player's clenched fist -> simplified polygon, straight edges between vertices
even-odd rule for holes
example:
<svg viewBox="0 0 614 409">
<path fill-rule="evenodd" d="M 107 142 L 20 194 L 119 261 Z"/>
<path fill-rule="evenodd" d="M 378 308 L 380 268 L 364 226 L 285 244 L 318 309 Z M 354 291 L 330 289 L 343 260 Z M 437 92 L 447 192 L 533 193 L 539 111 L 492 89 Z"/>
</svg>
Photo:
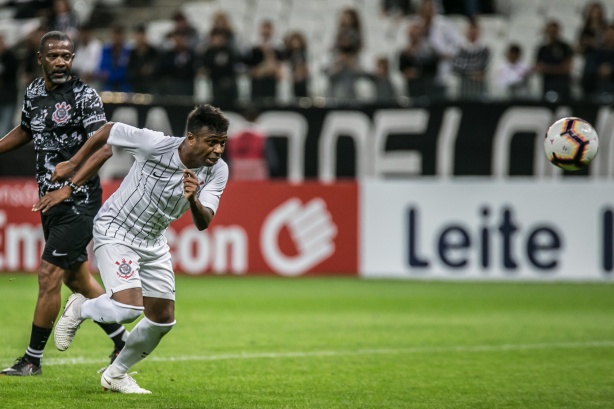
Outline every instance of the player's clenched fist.
<svg viewBox="0 0 614 409">
<path fill-rule="evenodd" d="M 189 202 L 193 201 L 195 197 L 198 184 L 198 180 L 194 172 L 190 170 L 186 169 L 183 172 L 183 176 L 184 196 Z"/>
</svg>

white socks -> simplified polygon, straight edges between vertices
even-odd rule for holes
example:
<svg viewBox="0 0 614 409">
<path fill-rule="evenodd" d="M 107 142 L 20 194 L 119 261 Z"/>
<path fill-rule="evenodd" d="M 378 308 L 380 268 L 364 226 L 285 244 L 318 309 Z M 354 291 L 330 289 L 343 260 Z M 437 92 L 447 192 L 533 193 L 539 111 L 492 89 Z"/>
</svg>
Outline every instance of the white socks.
<svg viewBox="0 0 614 409">
<path fill-rule="evenodd" d="M 176 321 L 166 324 L 155 323 L 144 316 L 130 333 L 126 341 L 126 344 L 114 362 L 110 367 L 110 376 L 116 376 L 127 373 L 129 369 L 149 355 L 156 348 L 163 336 L 167 334 L 173 327 Z"/>
<path fill-rule="evenodd" d="M 144 309 L 144 307 L 137 307 L 117 302 L 111 299 L 108 294 L 104 294 L 94 299 L 86 300 L 81 307 L 81 318 L 89 318 L 95 321 L 105 323 L 127 323 L 132 322 L 140 316 Z"/>
<path fill-rule="evenodd" d="M 126 344 L 114 362 L 109 368 L 111 376 L 120 376 L 126 373 L 133 366 L 149 355 L 157 346 L 162 338 L 172 329 L 176 322 L 162 324 L 151 321 L 147 317 L 143 317 L 129 334 L 126 340 Z M 145 307 L 136 307 L 113 301 L 107 293 L 94 299 L 86 300 L 81 307 L 81 318 L 87 318 L 104 323 L 124 323 L 131 322 L 137 319 L 143 311 Z"/>
</svg>

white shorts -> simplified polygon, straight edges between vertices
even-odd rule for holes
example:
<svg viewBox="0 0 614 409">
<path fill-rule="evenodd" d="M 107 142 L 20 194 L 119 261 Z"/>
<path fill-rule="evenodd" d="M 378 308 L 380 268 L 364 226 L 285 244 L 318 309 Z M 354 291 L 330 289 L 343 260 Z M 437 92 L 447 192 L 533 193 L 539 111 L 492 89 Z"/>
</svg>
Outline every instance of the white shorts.
<svg viewBox="0 0 614 409">
<path fill-rule="evenodd" d="M 120 291 L 131 288 L 142 288 L 142 296 L 175 300 L 175 280 L 169 248 L 165 245 L 152 249 L 136 249 L 120 243 L 106 243 L 97 247 L 94 251 L 102 280 L 109 296 Z"/>
</svg>

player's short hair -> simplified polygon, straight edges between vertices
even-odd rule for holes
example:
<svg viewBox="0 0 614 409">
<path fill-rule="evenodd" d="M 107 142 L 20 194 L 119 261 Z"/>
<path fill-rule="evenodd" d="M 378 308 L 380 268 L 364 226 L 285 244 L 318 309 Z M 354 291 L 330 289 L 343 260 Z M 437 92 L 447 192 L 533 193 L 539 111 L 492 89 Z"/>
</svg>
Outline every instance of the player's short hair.
<svg viewBox="0 0 614 409">
<path fill-rule="evenodd" d="M 198 105 L 192 110 L 188 116 L 187 126 L 187 130 L 193 134 L 197 133 L 204 127 L 208 127 L 209 131 L 221 135 L 226 134 L 229 126 L 229 122 L 220 109 L 207 104 L 201 104 L 203 105 Z"/>
<path fill-rule="evenodd" d="M 50 31 L 43 35 L 40 41 L 39 46 L 39 52 L 43 52 L 46 43 L 50 40 L 55 40 L 63 42 L 69 42 L 73 51 L 74 51 L 74 43 L 72 39 L 66 33 L 59 31 Z"/>
</svg>

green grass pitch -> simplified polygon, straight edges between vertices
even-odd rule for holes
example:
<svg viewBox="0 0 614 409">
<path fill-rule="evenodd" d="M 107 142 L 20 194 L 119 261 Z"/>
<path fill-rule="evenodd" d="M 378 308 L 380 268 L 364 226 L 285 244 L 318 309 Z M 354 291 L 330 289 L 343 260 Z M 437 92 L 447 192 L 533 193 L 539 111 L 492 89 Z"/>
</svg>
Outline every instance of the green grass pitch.
<svg viewBox="0 0 614 409">
<path fill-rule="evenodd" d="M 0 377 L 0 408 L 346 408 L 614 408 L 614 286 L 606 284 L 555 284 L 395 281 L 342 278 L 305 278 L 301 279 L 212 277 L 198 278 L 181 276 L 177 279 L 176 326 L 151 356 L 135 367 L 137 382 L 154 393 L 147 396 L 120 395 L 102 391 L 97 370 L 106 364 L 112 345 L 95 323 L 85 322 L 70 349 L 60 354 L 51 344 L 46 348 L 42 376 L 29 378 Z M 4 368 L 25 351 L 36 293 L 36 276 L 5 273 L 0 275 L 0 363 Z"/>
</svg>

